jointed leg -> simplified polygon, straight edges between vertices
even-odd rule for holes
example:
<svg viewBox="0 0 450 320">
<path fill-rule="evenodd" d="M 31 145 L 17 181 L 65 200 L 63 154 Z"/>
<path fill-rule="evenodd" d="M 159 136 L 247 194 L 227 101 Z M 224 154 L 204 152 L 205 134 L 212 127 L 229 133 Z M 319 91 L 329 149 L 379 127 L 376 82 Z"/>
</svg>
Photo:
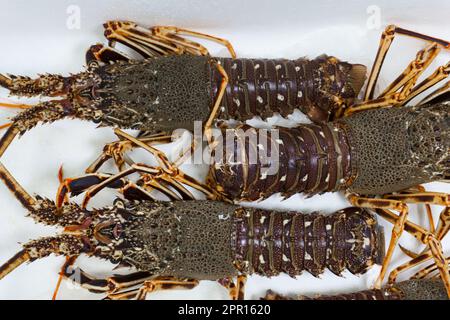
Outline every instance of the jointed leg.
<svg viewBox="0 0 450 320">
<path fill-rule="evenodd" d="M 413 274 L 412 279 L 422 279 L 426 277 L 430 274 L 434 272 L 438 269 L 437 265 L 433 263 L 433 264 L 430 265 L 420 270 L 414 275 Z M 448 265 L 450 262 L 450 257 L 446 257 L 446 261 Z M 436 278 L 438 276 L 437 274 Z"/>
<path fill-rule="evenodd" d="M 97 44 L 91 46 L 86 53 L 86 62 L 87 66 L 92 67 L 98 66 L 98 62 L 107 63 L 121 61 L 129 61 L 130 59 L 129 57 L 115 49 L 110 47 L 106 47 L 101 44 Z"/>
<path fill-rule="evenodd" d="M 137 272 L 127 275 L 117 275 L 102 279 L 96 278 L 88 274 L 80 268 L 72 268 L 72 264 L 67 263 L 62 272 L 62 276 L 71 280 L 93 293 L 106 293 L 108 298 L 110 295 L 119 294 L 121 291 L 142 285 L 147 280 L 154 276 L 148 272 Z M 134 295 L 128 298 L 132 298 L 137 294 L 137 289 Z"/>
<path fill-rule="evenodd" d="M 441 241 L 449 231 L 450 223 L 450 207 L 445 207 L 440 214 L 439 223 L 437 229 L 434 231 L 430 232 L 423 238 L 427 240 L 423 243 L 428 244 L 431 242 L 436 249 L 439 245 L 436 241 Z M 393 270 L 389 276 L 389 282 L 394 283 L 396 279 L 398 274 L 403 271 L 407 270 L 425 261 L 430 260 L 433 256 L 432 251 L 428 248 L 419 254 L 408 252 L 407 255 L 413 257 L 413 260 L 409 261 Z M 434 267 L 438 268 L 435 262 Z M 401 250 L 405 252 L 405 248 Z M 421 231 L 425 233 L 425 230 Z"/>
<path fill-rule="evenodd" d="M 174 277 L 160 277 L 145 281 L 143 286 L 140 288 L 136 297 L 139 300 L 145 300 L 147 294 L 158 290 L 181 289 L 192 289 L 198 285 L 200 281 L 193 279 L 178 279 Z"/>
<path fill-rule="evenodd" d="M 166 184 L 176 189 L 181 195 L 183 199 L 194 199 L 194 196 L 181 184 L 185 184 L 194 188 L 204 193 L 208 198 L 215 199 L 221 199 L 221 196 L 216 192 L 207 186 L 199 182 L 193 178 L 185 174 L 179 170 L 177 170 L 176 174 L 168 173 L 161 169 L 147 166 L 140 164 L 134 164 L 129 168 L 119 173 L 88 189 L 83 202 L 83 207 L 85 207 L 90 199 L 101 190 L 114 182 L 118 179 L 135 172 L 140 172 L 145 174 L 142 179 L 145 185 L 163 192 L 165 194 L 171 198 L 179 199 L 179 197 L 161 183 L 161 179 Z"/>
<path fill-rule="evenodd" d="M 179 36 L 180 34 L 188 35 L 209 40 L 223 44 L 229 50 L 232 57 L 235 58 L 235 53 L 233 48 L 227 40 L 193 31 L 172 27 L 160 26 L 148 29 L 140 26 L 132 22 L 122 21 L 110 21 L 104 24 L 105 28 L 105 36 L 109 41 L 111 46 L 114 46 L 114 42 L 119 42 L 133 49 L 146 58 L 166 55 L 177 54 L 209 55 L 208 49 L 198 43 L 188 40 Z"/>
<path fill-rule="evenodd" d="M 445 93 L 450 91 L 450 81 L 447 81 L 446 83 L 429 94 L 418 103 L 418 105 L 422 105 L 428 103 L 429 103 L 435 99 L 438 99 L 444 96 Z"/>
<path fill-rule="evenodd" d="M 356 112 L 378 108 L 386 107 L 395 105 L 399 105 L 406 100 L 410 100 L 412 91 L 416 94 L 417 90 L 421 90 L 428 85 L 428 82 L 434 81 L 437 79 L 428 79 L 420 84 L 418 87 L 414 87 L 419 77 L 436 57 L 439 51 L 437 44 L 433 44 L 428 47 L 418 52 L 415 60 L 413 60 L 400 76 L 391 83 L 379 97 L 369 100 L 365 100 L 361 103 L 350 106 L 345 112 L 345 115 L 348 116 Z M 442 77 L 439 81 L 443 79 Z"/>
<path fill-rule="evenodd" d="M 131 141 L 125 138 L 125 140 L 121 140 L 110 143 L 105 146 L 102 153 L 85 171 L 87 173 L 91 173 L 95 172 L 108 160 L 112 158 L 119 171 L 122 171 L 126 162 L 126 152 L 130 151 L 138 146 Z M 143 143 L 153 145 L 151 144 L 156 144 L 169 143 L 171 140 L 171 135 L 169 135 L 164 132 L 160 132 L 152 135 L 135 138 Z"/>
<path fill-rule="evenodd" d="M 151 28 L 152 32 L 156 35 L 162 38 L 176 42 L 192 48 L 196 49 L 206 55 L 210 54 L 202 46 L 197 43 L 189 41 L 185 39 L 179 37 L 175 37 L 175 35 L 187 35 L 208 40 L 219 43 L 226 47 L 230 54 L 232 58 L 236 58 L 236 54 L 232 45 L 228 40 L 202 33 L 185 29 L 179 28 L 172 26 L 156 26 Z"/>
<path fill-rule="evenodd" d="M 226 288 L 229 292 L 230 298 L 233 300 L 243 300 L 244 298 L 245 289 L 245 285 L 247 278 L 247 276 L 243 275 L 238 275 L 235 283 L 233 279 L 234 278 L 227 278 L 220 280 L 219 281 L 220 284 Z"/>
<path fill-rule="evenodd" d="M 379 48 L 370 73 L 367 86 L 364 97 L 364 101 L 367 101 L 373 99 L 375 87 L 383 62 L 395 36 L 397 34 L 409 36 L 419 39 L 438 44 L 438 45 L 448 49 L 450 48 L 450 43 L 446 41 L 401 28 L 397 27 L 393 25 L 391 25 L 386 28 L 381 37 Z"/>
<path fill-rule="evenodd" d="M 67 178 L 62 181 L 59 186 L 56 198 L 56 205 L 58 208 L 62 207 L 68 194 L 75 195 L 81 194 L 87 190 L 87 193 L 84 199 L 83 207 L 85 207 L 92 196 L 105 187 L 117 189 L 120 189 L 126 198 L 130 200 L 149 200 L 154 201 L 157 199 L 143 187 L 141 187 L 132 182 L 122 178 L 128 174 L 132 173 L 134 169 L 130 168 L 128 171 L 122 172 L 118 175 L 106 174 L 89 174 L 75 178 Z M 171 190 L 155 181 L 151 186 L 165 195 L 171 200 L 180 200 L 179 196 Z"/>
<path fill-rule="evenodd" d="M 213 143 L 212 127 L 217 116 L 221 102 L 227 86 L 228 82 L 228 77 L 226 72 L 222 66 L 216 62 L 213 62 L 221 75 L 222 79 L 219 87 L 215 101 L 208 119 L 204 125 L 204 133 L 209 145 L 212 145 Z"/>
<path fill-rule="evenodd" d="M 70 257 L 66 257 L 66 260 L 62 267 L 60 272 L 59 275 L 57 283 L 55 287 L 54 292 L 52 296 L 52 300 L 56 300 L 57 295 L 59 291 L 60 287 L 66 271 L 67 270 L 71 267 L 72 267 L 78 257 L 79 256 L 72 256 Z"/>
<path fill-rule="evenodd" d="M 408 210 L 405 203 L 422 203 L 442 205 L 446 207 L 450 205 L 449 195 L 441 193 L 421 192 L 422 193 L 401 194 L 389 195 L 385 197 L 389 199 L 375 199 L 361 198 L 354 195 L 349 195 L 349 200 L 353 205 L 366 207 L 375 208 L 378 214 L 379 214 L 394 224 L 391 240 L 380 274 L 375 286 L 379 288 L 386 272 L 388 264 L 402 231 L 405 230 L 413 235 L 423 243 L 428 245 L 435 263 L 441 274 L 444 283 L 450 296 L 450 276 L 448 266 L 445 262 L 440 241 L 448 230 L 448 212 L 446 209 L 441 213 L 439 226 L 434 234 L 425 230 L 418 226 L 407 221 L 406 218 Z M 421 255 L 413 259 L 412 264 L 427 260 Z M 399 217 L 392 213 L 389 209 L 393 209 L 400 212 Z M 399 271 L 409 268 L 408 265 L 399 267 Z M 396 270 L 392 276 L 395 277 L 398 272 Z M 439 236 L 434 235 L 439 233 Z"/>
<path fill-rule="evenodd" d="M 407 103 L 418 95 L 425 91 L 439 82 L 447 78 L 450 74 L 450 61 L 446 65 L 438 67 L 438 69 L 425 79 L 418 85 L 411 89 L 410 93 L 408 94 L 408 98 L 404 99 L 399 105 L 406 105 Z M 446 88 L 445 84 L 444 86 L 431 93 L 431 95 L 435 95 Z"/>
</svg>

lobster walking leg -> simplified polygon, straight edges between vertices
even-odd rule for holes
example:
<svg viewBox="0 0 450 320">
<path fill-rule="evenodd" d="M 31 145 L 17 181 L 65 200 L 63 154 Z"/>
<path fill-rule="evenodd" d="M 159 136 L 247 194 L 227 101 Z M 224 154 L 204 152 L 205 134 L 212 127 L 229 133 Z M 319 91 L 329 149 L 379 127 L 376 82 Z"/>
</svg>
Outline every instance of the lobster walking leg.
<svg viewBox="0 0 450 320">
<path fill-rule="evenodd" d="M 439 51 L 437 44 L 433 44 L 418 52 L 415 60 L 413 60 L 401 75 L 390 84 L 380 96 L 372 100 L 365 100 L 361 103 L 353 105 L 346 109 L 345 115 L 348 116 L 356 112 L 395 105 L 398 105 L 402 103 L 406 100 L 410 101 L 410 94 L 414 89 L 415 84 L 418 78 L 436 57 Z M 426 86 L 422 83 L 419 89 L 421 89 Z"/>
<path fill-rule="evenodd" d="M 57 282 L 52 296 L 52 300 L 56 300 L 62 281 L 64 277 L 65 272 L 68 268 L 72 267 L 78 257 L 79 256 L 69 256 L 71 257 L 66 257 L 66 261 L 65 262 L 61 268 Z"/>
<path fill-rule="evenodd" d="M 376 210 L 377 213 L 389 221 L 394 223 L 394 227 L 390 245 L 389 247 L 389 251 L 393 251 L 393 243 L 392 238 L 394 238 L 396 232 L 395 228 L 397 225 L 397 231 L 403 231 L 403 228 L 414 236 L 420 241 L 430 247 L 431 255 L 434 259 L 436 265 L 440 272 L 447 291 L 450 297 L 450 277 L 448 264 L 445 261 L 441 244 L 440 239 L 433 234 L 414 224 L 408 221 L 404 222 L 402 226 L 399 226 L 400 222 L 399 216 L 386 209 L 380 209 L 379 206 Z M 410 262 L 415 265 L 427 259 L 426 255 L 430 253 L 428 252 L 415 258 Z M 376 285 L 380 285 L 382 280 L 381 275 L 382 277 L 383 267 L 382 269 Z M 400 267 L 400 271 L 409 266 L 405 265 Z M 439 231 L 440 235 L 445 236 L 444 232 Z M 387 253 L 384 263 L 389 258 Z M 443 224 L 442 229 L 448 228 Z M 395 277 L 397 270 L 392 277 Z M 373 201 L 371 205 L 375 205 Z M 371 199 L 374 200 L 381 200 L 379 199 Z M 383 278 L 384 276 L 386 271 L 384 271 Z M 388 201 L 394 201 L 393 199 Z"/>
<path fill-rule="evenodd" d="M 420 270 L 414 275 L 413 275 L 412 279 L 423 279 L 433 272 L 437 271 L 438 267 L 437 268 L 436 264 L 432 264 Z M 450 257 L 446 257 L 446 259 L 445 259 L 448 265 L 450 262 Z"/>
<path fill-rule="evenodd" d="M 125 153 L 132 150 L 135 146 L 135 144 L 129 140 L 120 140 L 108 144 L 104 147 L 103 151 L 99 157 L 84 171 L 87 173 L 91 173 L 95 172 L 107 161 L 112 158 L 119 171 L 123 171 L 126 161 L 124 157 L 126 157 Z M 169 143 L 171 140 L 171 136 L 162 132 L 147 136 L 137 138 L 142 142 L 148 144 L 156 144 Z"/>
<path fill-rule="evenodd" d="M 232 300 L 243 300 L 245 291 L 244 289 L 247 278 L 245 275 L 238 275 L 235 283 L 232 278 L 228 278 L 224 279 L 218 282 L 222 285 L 229 291 L 229 294 Z"/>
<path fill-rule="evenodd" d="M 445 84 L 433 91 L 420 101 L 418 104 L 421 105 L 428 103 L 431 103 L 432 100 L 436 98 L 438 100 L 444 97 L 446 92 L 450 90 L 450 81 L 447 81 Z"/>
<path fill-rule="evenodd" d="M 198 32 L 180 28 L 172 26 L 156 26 L 151 28 L 154 34 L 162 38 L 176 42 L 179 41 L 183 44 L 187 46 L 194 45 L 200 52 L 204 53 L 204 48 L 197 43 L 193 43 L 185 39 L 175 38 L 174 35 L 181 34 L 202 38 L 219 43 L 226 47 L 230 54 L 232 58 L 236 58 L 236 54 L 234 48 L 228 40 L 214 36 L 209 35 Z M 205 55 L 209 54 L 206 50 Z"/>
<path fill-rule="evenodd" d="M 409 253 L 408 256 L 413 256 L 413 260 L 409 261 L 393 270 L 389 276 L 389 283 L 394 283 L 399 273 L 414 267 L 419 264 L 432 258 L 433 258 L 433 251 L 428 249 L 419 254 L 415 254 Z M 439 224 L 435 232 L 431 231 L 435 236 L 428 235 L 425 239 L 429 239 L 434 244 L 436 240 L 442 240 L 449 231 L 450 223 L 450 207 L 445 207 L 440 214 L 440 219 Z M 436 262 L 433 266 L 437 267 Z M 433 246 L 436 247 L 436 245 Z"/>
<path fill-rule="evenodd" d="M 408 208 L 405 203 L 426 203 L 446 206 L 450 206 L 449 196 L 446 194 L 440 193 L 422 192 L 424 193 L 389 195 L 383 199 L 373 199 L 358 197 L 354 195 L 349 195 L 349 200 L 353 205 L 371 208 L 386 209 L 393 209 L 399 212 L 399 215 L 394 224 L 391 240 L 380 274 L 375 286 L 380 288 L 395 247 L 405 227 L 405 223 L 408 213 Z M 443 255 L 442 248 L 439 239 L 432 238 L 437 241 L 433 242 L 427 241 L 436 261 L 436 265 L 440 268 L 443 279 L 450 294 L 450 276 L 448 273 L 448 266 L 442 262 Z"/>
<path fill-rule="evenodd" d="M 449 76 L 450 72 L 450 61 L 444 65 L 437 68 L 433 73 L 412 89 L 407 98 L 402 101 L 399 105 L 405 105 L 416 96 L 425 91 L 439 82 L 445 79 Z M 433 95 L 441 93 L 438 88 L 436 92 L 430 93 Z M 441 89 L 441 90 L 446 88 L 445 84 Z"/>
<path fill-rule="evenodd" d="M 183 34 L 205 39 L 219 43 L 225 46 L 228 50 L 234 59 L 236 56 L 235 51 L 229 41 L 221 38 L 189 30 L 170 26 L 158 26 L 148 29 L 139 26 L 133 22 L 121 21 L 110 21 L 104 24 L 105 28 L 105 36 L 113 47 L 115 40 L 135 50 L 145 57 L 151 57 L 172 54 L 181 54 L 188 53 L 196 55 L 209 55 L 208 49 L 198 43 L 185 39 L 179 36 Z"/>
<path fill-rule="evenodd" d="M 104 279 L 100 279 L 90 275 L 80 268 L 72 268 L 71 264 L 65 264 L 62 274 L 63 277 L 69 279 L 93 293 L 99 293 L 103 292 L 108 295 L 116 293 L 134 286 L 140 285 L 152 277 L 152 274 L 148 272 L 137 272 L 127 275 L 115 275 Z"/>
<path fill-rule="evenodd" d="M 178 279 L 174 277 L 160 277 L 160 278 L 149 280 L 144 282 L 144 285 L 140 288 L 136 297 L 139 300 L 144 300 L 147 294 L 158 290 L 179 289 L 191 289 L 195 287 L 199 284 L 199 281 L 194 279 Z"/>
<path fill-rule="evenodd" d="M 97 44 L 91 46 L 86 53 L 86 64 L 91 67 L 95 63 L 101 62 L 106 63 L 121 61 L 128 61 L 131 59 L 124 54 L 118 51 L 111 47 L 107 47 L 102 44 Z"/>
<path fill-rule="evenodd" d="M 166 183 L 175 188 L 179 192 L 180 192 L 185 200 L 190 199 L 194 199 L 194 197 L 182 184 L 182 183 L 192 187 L 204 193 L 210 198 L 216 199 L 220 197 L 214 190 L 191 177 L 178 170 L 176 174 L 168 174 L 163 171 L 141 164 L 134 164 L 129 168 L 95 185 L 87 190 L 83 203 L 83 207 L 85 207 L 91 198 L 101 190 L 111 184 L 115 181 L 134 172 L 140 172 L 149 174 L 148 178 L 145 182 L 149 184 L 152 188 L 156 185 L 161 185 L 157 180 L 162 180 Z M 62 195 L 58 195 L 58 199 L 64 196 Z"/>
<path fill-rule="evenodd" d="M 447 49 L 450 49 L 450 43 L 446 41 L 401 28 L 394 25 L 389 25 L 382 34 L 378 50 L 369 76 L 368 81 L 367 87 L 364 96 L 364 101 L 373 99 L 375 87 L 383 62 L 395 36 L 397 34 L 409 36 L 431 42 L 435 43 Z"/>
</svg>

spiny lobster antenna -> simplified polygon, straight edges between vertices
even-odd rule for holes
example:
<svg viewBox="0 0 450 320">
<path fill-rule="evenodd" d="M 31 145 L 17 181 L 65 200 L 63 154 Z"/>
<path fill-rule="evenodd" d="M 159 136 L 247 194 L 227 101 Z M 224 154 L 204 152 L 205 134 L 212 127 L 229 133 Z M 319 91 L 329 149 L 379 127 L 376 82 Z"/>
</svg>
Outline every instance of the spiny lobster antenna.
<svg viewBox="0 0 450 320">
<path fill-rule="evenodd" d="M 0 280 L 4 278 L 4 277 L 24 263 L 30 260 L 30 257 L 26 249 L 23 249 L 2 265 L 0 267 Z"/>
</svg>

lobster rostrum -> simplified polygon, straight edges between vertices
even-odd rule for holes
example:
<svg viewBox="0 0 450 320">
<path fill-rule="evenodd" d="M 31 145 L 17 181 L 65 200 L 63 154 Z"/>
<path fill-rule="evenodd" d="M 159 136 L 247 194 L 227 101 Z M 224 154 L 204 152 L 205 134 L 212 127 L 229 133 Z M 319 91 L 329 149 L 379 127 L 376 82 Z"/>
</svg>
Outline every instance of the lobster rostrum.
<svg viewBox="0 0 450 320">
<path fill-rule="evenodd" d="M 132 201 L 117 199 L 113 206 L 89 211 L 77 204 L 65 203 L 60 208 L 51 200 L 29 195 L 11 175 L 4 166 L 0 164 L 0 176 L 19 201 L 27 208 L 29 216 L 39 223 L 64 227 L 63 233 L 54 236 L 37 239 L 24 244 L 22 250 L 0 267 L 0 279 L 25 262 L 44 258 L 52 254 L 67 256 L 61 275 L 79 283 L 83 287 L 93 292 L 106 294 L 108 299 L 143 299 L 148 292 L 165 289 L 180 288 L 193 288 L 202 280 L 216 280 L 228 289 L 232 298 L 244 298 L 245 275 L 256 274 L 270 277 L 283 272 L 295 277 L 305 270 L 317 276 L 327 268 L 337 275 L 346 269 L 355 274 L 364 273 L 370 266 L 381 261 L 384 253 L 383 229 L 376 223 L 376 216 L 365 209 L 351 207 L 329 215 L 278 212 L 243 207 L 216 201 L 188 201 L 158 202 L 142 199 Z M 133 267 L 138 271 L 125 275 L 116 275 L 103 279 L 98 279 L 78 268 L 72 268 L 73 261 L 81 253 L 106 259 L 122 267 Z M 419 238 L 435 237 L 435 235 L 406 220 L 406 229 Z M 143 187 L 135 186 L 134 197 L 138 199 L 139 190 Z M 438 232 L 444 236 L 445 229 L 442 225 Z M 392 222 L 398 218 L 388 213 Z"/>
</svg>

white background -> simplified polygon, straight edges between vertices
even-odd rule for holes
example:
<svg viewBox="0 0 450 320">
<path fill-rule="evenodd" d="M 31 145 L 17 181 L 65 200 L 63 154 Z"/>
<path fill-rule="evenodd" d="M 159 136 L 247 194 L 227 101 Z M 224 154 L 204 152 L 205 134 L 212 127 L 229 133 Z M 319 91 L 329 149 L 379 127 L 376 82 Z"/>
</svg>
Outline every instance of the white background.
<svg viewBox="0 0 450 320">
<path fill-rule="evenodd" d="M 104 41 L 102 23 L 111 19 L 132 20 L 144 25 L 174 25 L 224 37 L 230 40 L 241 57 L 273 57 L 296 58 L 301 56 L 314 57 L 323 53 L 336 56 L 343 60 L 371 66 L 382 30 L 389 23 L 446 39 L 450 39 L 449 1 L 426 1 L 384 1 L 317 1 L 313 3 L 298 1 L 198 1 L 56 1 L 11 1 L 1 0 L 0 5 L 0 72 L 33 76 L 43 72 L 69 74 L 83 70 L 85 50 L 93 43 Z M 95 159 L 104 144 L 116 139 L 109 128 L 96 129 L 94 124 L 75 120 L 65 120 L 49 125 L 39 126 L 13 142 L 1 160 L 28 192 L 53 198 L 58 187 L 57 172 L 60 165 L 64 164 L 66 176 L 75 176 L 82 173 L 85 167 Z M 267 279 L 255 276 L 249 279 L 246 290 L 247 298 L 257 298 L 270 288 L 287 293 L 327 293 L 348 292 L 371 287 L 378 269 L 374 268 L 368 273 L 359 277 L 346 273 L 338 277 L 327 271 L 318 279 L 306 273 L 296 279 L 283 276 Z M 57 280 L 57 273 L 65 258 L 52 256 L 20 267 L 0 282 L 0 299 L 49 299 Z M 55 234 L 57 228 L 39 226 L 26 216 L 26 212 L 5 187 L 0 183 L 0 262 L 4 262 L 21 249 L 20 243 L 36 237 Z M 341 194 L 328 194 L 305 200 L 297 195 L 281 203 L 278 194 L 257 205 L 268 208 L 299 210 L 306 212 L 317 210 L 329 213 L 349 205 Z M 397 38 L 382 70 L 380 86 L 384 86 L 402 70 L 424 43 L 413 39 Z M 227 299 L 227 292 L 214 282 L 204 281 L 196 289 L 188 291 L 175 291 L 156 293 L 148 296 L 153 299 L 185 298 L 190 299 Z M 102 297 L 76 287 L 64 281 L 58 299 L 97 299 Z M 82 258 L 77 261 L 84 269 L 98 276 L 111 274 L 112 265 L 95 259 Z M 80 29 L 69 29 L 66 24 L 73 9 L 74 4 L 80 11 Z M 95 207 L 110 204 L 115 192 L 102 192 L 91 204 Z M 426 226 L 423 207 L 412 206 L 411 218 Z M 411 236 L 402 236 L 401 243 L 411 249 L 418 250 L 422 248 Z M 381 29 L 370 24 L 371 10 L 379 10 Z M 442 183 L 426 185 L 431 190 L 449 192 L 449 186 Z M 208 45 L 213 55 L 227 56 L 227 52 L 219 46 Z M 449 61 L 449 53 L 442 53 L 431 68 Z M 0 110 L 1 124 L 16 112 L 9 110 Z M 407 260 L 397 250 L 393 260 L 393 266 Z M 4 90 L 0 90 L 1 101 L 16 101 Z M 379 219 L 385 227 L 387 241 L 391 230 L 390 225 Z M 205 174 L 205 168 L 192 173 L 199 177 Z M 448 255 L 450 246 L 447 240 L 444 246 Z M 106 166 L 103 170 L 110 171 L 114 168 Z"/>
</svg>

